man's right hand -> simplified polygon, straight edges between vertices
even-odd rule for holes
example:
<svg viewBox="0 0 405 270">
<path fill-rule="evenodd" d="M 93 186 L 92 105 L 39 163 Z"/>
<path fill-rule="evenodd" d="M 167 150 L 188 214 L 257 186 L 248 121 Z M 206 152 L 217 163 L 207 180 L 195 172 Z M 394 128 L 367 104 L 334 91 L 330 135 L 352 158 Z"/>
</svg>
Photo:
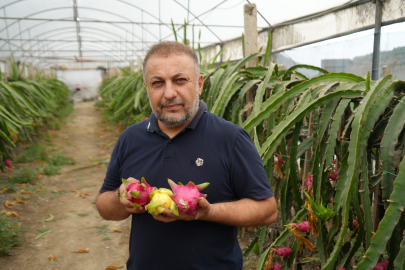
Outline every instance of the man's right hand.
<svg viewBox="0 0 405 270">
<path fill-rule="evenodd" d="M 138 214 L 146 212 L 145 206 L 142 206 L 135 208 L 130 200 L 120 198 L 120 202 L 125 208 L 127 212 L 132 213 Z M 126 189 L 124 184 L 122 184 L 119 189 L 120 193 L 120 195 L 123 190 L 122 197 L 125 198 L 126 198 L 127 194 Z M 140 181 L 134 178 L 131 177 L 126 180 L 132 183 L 140 183 Z"/>
</svg>

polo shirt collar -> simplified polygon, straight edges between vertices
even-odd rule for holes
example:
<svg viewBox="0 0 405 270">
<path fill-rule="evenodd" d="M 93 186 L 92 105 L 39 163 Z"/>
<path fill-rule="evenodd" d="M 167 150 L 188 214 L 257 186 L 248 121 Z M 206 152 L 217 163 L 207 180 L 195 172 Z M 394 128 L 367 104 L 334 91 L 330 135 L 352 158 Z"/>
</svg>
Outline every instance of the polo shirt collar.
<svg viewBox="0 0 405 270">
<path fill-rule="evenodd" d="M 203 115 L 207 110 L 207 106 L 204 101 L 200 100 L 199 103 L 199 108 L 195 116 L 185 129 L 195 129 L 199 121 Z M 158 125 L 158 121 L 154 113 L 152 112 L 151 116 L 150 116 L 148 125 L 147 126 L 147 131 L 149 131 L 151 133 L 161 130 L 160 129 Z"/>
</svg>

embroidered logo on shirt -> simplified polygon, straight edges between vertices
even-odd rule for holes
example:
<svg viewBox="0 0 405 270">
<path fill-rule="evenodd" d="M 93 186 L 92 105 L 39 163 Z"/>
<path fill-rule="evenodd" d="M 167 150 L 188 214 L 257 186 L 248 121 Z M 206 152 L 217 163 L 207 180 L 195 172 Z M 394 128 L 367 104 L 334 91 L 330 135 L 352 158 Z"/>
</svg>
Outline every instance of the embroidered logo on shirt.
<svg viewBox="0 0 405 270">
<path fill-rule="evenodd" d="M 196 160 L 196 165 L 198 166 L 202 166 L 203 164 L 203 159 L 199 158 Z"/>
</svg>

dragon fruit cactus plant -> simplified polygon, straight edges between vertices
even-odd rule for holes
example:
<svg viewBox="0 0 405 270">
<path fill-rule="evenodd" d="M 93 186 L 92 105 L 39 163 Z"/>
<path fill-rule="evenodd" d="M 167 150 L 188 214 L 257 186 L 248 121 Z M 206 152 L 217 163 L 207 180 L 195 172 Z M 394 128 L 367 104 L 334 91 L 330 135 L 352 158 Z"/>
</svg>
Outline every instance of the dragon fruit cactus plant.
<svg viewBox="0 0 405 270">
<path fill-rule="evenodd" d="M 198 202 L 201 198 L 206 197 L 206 195 L 200 193 L 201 190 L 207 187 L 210 183 L 204 183 L 197 185 L 190 181 L 187 185 L 183 186 L 180 182 L 179 185 L 175 184 L 172 180 L 168 179 L 169 184 L 172 189 L 174 194 L 171 197 L 178 207 L 180 215 L 189 214 L 195 216 L 198 214 L 199 207 Z"/>
<path fill-rule="evenodd" d="M 282 269 L 282 265 L 280 264 L 274 264 L 273 266 L 272 264 L 271 270 L 281 270 Z"/>
<path fill-rule="evenodd" d="M 174 215 L 179 216 L 179 213 L 177 205 L 173 201 L 171 197 L 174 193 L 170 190 L 165 188 L 161 188 L 157 190 L 153 189 L 150 195 L 151 199 L 150 203 L 147 206 L 147 208 L 148 212 L 157 215 L 162 214 L 165 209 L 169 209 Z"/>
<path fill-rule="evenodd" d="M 122 194 L 125 191 L 122 191 L 120 195 L 121 199 L 126 199 L 131 201 L 135 207 L 146 205 L 150 202 L 151 199 L 150 194 L 152 190 L 156 190 L 156 187 L 151 187 L 145 180 L 143 176 L 140 183 L 132 183 L 126 180 L 127 179 L 121 179 L 124 184 L 127 192 L 126 196 Z"/>
<path fill-rule="evenodd" d="M 296 224 L 294 224 L 295 229 L 296 228 L 300 231 L 305 233 L 309 233 L 311 229 L 310 223 L 307 221 L 303 221 L 303 222 Z"/>
</svg>

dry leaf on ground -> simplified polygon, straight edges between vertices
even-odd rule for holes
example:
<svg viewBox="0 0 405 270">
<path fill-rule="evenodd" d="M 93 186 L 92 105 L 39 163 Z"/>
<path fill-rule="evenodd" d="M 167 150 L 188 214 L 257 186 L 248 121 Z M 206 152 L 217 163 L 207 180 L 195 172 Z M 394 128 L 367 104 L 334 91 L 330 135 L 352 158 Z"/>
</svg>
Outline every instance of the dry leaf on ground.
<svg viewBox="0 0 405 270">
<path fill-rule="evenodd" d="M 64 190 L 60 189 L 55 189 L 57 190 L 53 190 L 53 192 L 64 192 Z"/>
<path fill-rule="evenodd" d="M 53 270 L 58 270 L 60 269 L 54 268 L 50 269 Z"/>
<path fill-rule="evenodd" d="M 5 208 L 6 207 L 10 209 L 12 207 L 9 207 L 15 205 L 15 203 L 13 202 L 8 201 L 4 201 Z"/>
<path fill-rule="evenodd" d="M 20 183 L 22 184 L 17 184 L 17 186 L 23 187 L 27 187 L 27 184 L 25 183 Z"/>
<path fill-rule="evenodd" d="M 34 181 L 30 182 L 32 185 L 40 185 L 36 182 L 32 182 Z M 40 179 L 43 177 L 41 175 L 41 178 L 38 177 L 38 179 Z M 43 185 L 45 185 L 44 183 Z"/>
<path fill-rule="evenodd" d="M 36 192 L 40 192 L 45 191 L 45 189 L 37 189 Z"/>
<path fill-rule="evenodd" d="M 30 197 L 31 196 L 28 195 L 24 196 L 24 199 L 30 199 Z"/>
<path fill-rule="evenodd" d="M 4 214 L 8 217 L 18 217 L 19 215 L 16 211 L 6 210 L 2 210 L 0 213 Z"/>
<path fill-rule="evenodd" d="M 21 194 L 31 194 L 34 192 L 30 191 L 27 191 L 21 190 L 16 193 Z"/>
<path fill-rule="evenodd" d="M 0 194 L 4 194 L 5 193 L 9 191 L 7 190 L 9 189 L 5 188 L 4 189 L 0 191 Z"/>
<path fill-rule="evenodd" d="M 119 269 L 124 267 L 124 265 L 117 266 L 111 265 L 109 266 L 108 266 L 104 269 L 107 270 L 114 270 Z"/>
<path fill-rule="evenodd" d="M 88 253 L 89 252 L 89 248 L 84 248 L 80 249 L 72 252 L 75 253 Z"/>
<path fill-rule="evenodd" d="M 48 256 L 48 259 L 51 261 L 49 262 L 58 261 L 58 260 L 55 256 L 51 254 L 51 255 Z"/>
<path fill-rule="evenodd" d="M 116 228 L 112 231 L 119 233 L 123 232 L 123 230 Z"/>
<path fill-rule="evenodd" d="M 20 198 L 16 196 L 14 196 L 15 201 L 18 203 L 26 204 L 26 202 Z"/>
</svg>

